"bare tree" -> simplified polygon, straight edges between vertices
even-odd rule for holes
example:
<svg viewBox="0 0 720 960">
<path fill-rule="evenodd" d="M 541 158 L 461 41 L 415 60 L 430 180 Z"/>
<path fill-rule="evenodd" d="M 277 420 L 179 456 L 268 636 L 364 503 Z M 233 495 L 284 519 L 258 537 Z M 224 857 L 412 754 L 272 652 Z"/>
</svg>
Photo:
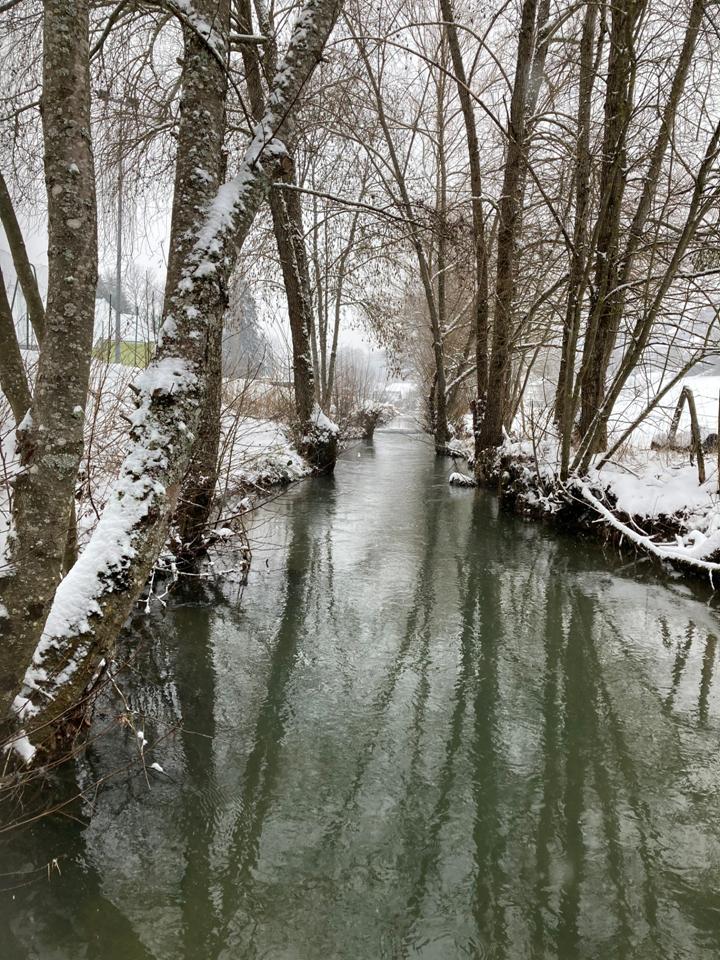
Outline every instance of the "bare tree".
<svg viewBox="0 0 720 960">
<path fill-rule="evenodd" d="M 299 14 L 281 69 L 276 74 L 262 119 L 256 126 L 237 175 L 221 187 L 209 207 L 197 210 L 191 226 L 194 242 L 174 287 L 166 292 L 162 340 L 155 359 L 136 381 L 137 409 L 133 416 L 128 449 L 118 481 L 90 542 L 57 590 L 43 636 L 21 695 L 18 717 L 34 727 L 33 739 L 42 738 L 45 724 L 61 717 L 80 700 L 102 657 L 109 650 L 141 590 L 162 547 L 190 458 L 208 385 L 208 343 L 225 310 L 228 277 L 252 222 L 287 154 L 279 138 L 308 77 L 319 58 L 340 6 L 331 0 L 307 0 Z M 185 138 L 178 145 L 179 154 L 196 148 L 209 134 L 204 110 L 185 129 Z M 204 55 L 211 59 L 226 49 L 221 23 L 200 21 L 208 41 Z M 213 122 L 221 123 L 221 90 L 204 87 Z M 17 650 L 22 662 L 29 663 L 31 650 Z"/>
<path fill-rule="evenodd" d="M 491 352 L 489 362 L 487 400 L 479 430 L 478 449 L 483 450 L 500 445 L 508 411 L 512 339 L 519 239 L 522 221 L 524 192 L 527 174 L 528 122 L 537 102 L 547 48 L 543 32 L 546 28 L 549 11 L 549 0 L 523 0 L 518 38 L 515 75 L 512 89 L 503 182 L 500 200 L 496 259 L 497 267 Z"/>
<path fill-rule="evenodd" d="M 4 616 L 0 618 L 3 640 L 0 650 L 0 706 L 7 706 L 18 687 L 38 641 L 60 576 L 72 511 L 77 471 L 83 448 L 83 419 L 87 393 L 93 332 L 97 259 L 95 177 L 90 131 L 90 90 L 87 0 L 49 0 L 44 6 L 43 41 L 43 112 L 44 158 L 48 208 L 49 280 L 45 328 L 30 414 L 18 425 L 17 436 L 22 467 L 15 481 L 12 536 L 9 547 L 9 566 L 0 585 Z"/>
<path fill-rule="evenodd" d="M 318 415 L 319 409 L 312 359 L 313 308 L 308 257 L 300 196 L 296 190 L 271 190 L 269 199 L 275 238 L 284 281 L 291 335 L 293 360 L 292 364 L 296 414 L 296 436 L 299 450 L 319 473 L 333 472 L 337 453 L 337 432 L 331 428 L 325 429 Z M 269 36 L 263 65 L 254 45 L 244 45 L 243 51 L 248 87 L 253 115 L 258 120 L 265 108 L 261 65 L 265 70 L 271 84 L 277 71 L 277 57 L 276 42 L 271 39 L 274 31 L 271 11 L 263 11 L 261 27 Z M 288 118 L 286 140 L 288 151 L 288 161 L 282 180 L 290 187 L 298 186 L 295 160 L 296 136 L 293 118 Z M 246 33 L 252 33 L 252 20 L 249 0 L 242 0 L 240 25 Z"/>
<path fill-rule="evenodd" d="M 224 151 L 230 20 L 230 0 L 195 0 L 194 12 L 206 22 L 213 24 L 215 47 L 208 50 L 208 39 L 195 23 L 184 24 L 184 49 L 180 117 L 175 182 L 166 287 L 169 293 L 176 290 L 195 242 L 197 211 L 208 209 L 224 177 L 226 164 Z M 216 322 L 208 329 L 206 387 L 191 459 L 179 496 L 175 519 L 179 542 L 178 551 L 184 556 L 194 556 L 202 550 L 207 523 L 213 503 L 218 474 L 222 372 L 223 313 L 227 302 L 227 291 Z M 203 128 L 197 121 L 203 115 L 207 121 Z"/>
</svg>

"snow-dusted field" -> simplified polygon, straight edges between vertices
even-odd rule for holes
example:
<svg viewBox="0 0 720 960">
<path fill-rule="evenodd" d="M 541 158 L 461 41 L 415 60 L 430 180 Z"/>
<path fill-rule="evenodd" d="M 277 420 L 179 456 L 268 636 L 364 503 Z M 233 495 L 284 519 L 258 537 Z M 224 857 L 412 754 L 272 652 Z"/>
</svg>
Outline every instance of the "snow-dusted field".
<svg viewBox="0 0 720 960">
<path fill-rule="evenodd" d="M 640 449 L 649 448 L 653 440 L 660 439 L 667 433 L 674 410 L 682 389 L 686 386 L 692 390 L 695 400 L 698 417 L 703 437 L 718 432 L 718 411 L 720 392 L 720 376 L 713 374 L 688 376 L 669 390 L 658 405 L 634 431 L 630 442 L 633 447 Z M 611 428 L 614 432 L 620 432 L 641 415 L 661 386 L 656 380 L 647 382 L 638 378 L 633 384 L 629 384 L 621 395 L 613 413 Z M 678 440 L 690 440 L 690 422 L 687 407 L 683 412 Z"/>
<path fill-rule="evenodd" d="M 625 536 L 652 552 L 709 566 L 707 558 L 720 555 L 720 502 L 717 452 L 713 450 L 705 454 L 705 483 L 699 484 L 697 463 L 690 451 L 690 421 L 687 404 L 683 410 L 675 445 L 689 449 L 653 449 L 653 444 L 666 438 L 677 402 L 684 386 L 693 391 L 702 439 L 718 433 L 718 409 L 720 393 L 720 375 L 708 373 L 686 377 L 668 391 L 612 458 L 599 469 L 592 468 L 587 482 L 576 485 L 577 496 L 592 495 L 591 490 L 602 494 L 602 500 L 592 505 L 599 511 L 611 510 L 603 517 L 608 522 L 618 516 L 632 517 L 635 525 L 622 530 Z M 530 400 L 514 421 L 513 435 L 507 440 L 504 453 L 527 462 L 528 481 L 531 488 L 538 471 L 550 483 L 559 473 L 558 437 L 552 423 L 552 394 L 542 381 L 530 386 Z M 647 408 L 662 386 L 657 379 L 638 378 L 621 393 L 610 423 L 610 445 L 614 443 Z M 658 520 L 671 518 L 681 531 L 672 543 L 640 542 Z M 472 454 L 472 418 L 468 415 L 464 421 L 464 435 L 451 442 L 457 454 L 466 456 Z M 554 495 L 540 505 L 552 513 L 559 503 Z M 542 494 L 530 492 L 528 500 L 546 500 Z M 720 566 L 711 562 L 712 572 L 720 573 Z"/>
<path fill-rule="evenodd" d="M 702 438 L 718 433 L 718 406 L 720 394 L 720 375 L 691 375 L 670 389 L 657 406 L 638 427 L 612 461 L 592 476 L 613 494 L 618 509 L 627 514 L 652 518 L 683 513 L 689 528 L 715 532 L 720 508 L 716 452 L 709 452 L 705 454 L 706 483 L 699 485 L 697 466 L 689 450 L 652 450 L 652 443 L 664 440 L 667 435 L 673 414 L 682 389 L 688 386 L 693 392 Z M 614 411 L 610 426 L 610 442 L 623 433 L 627 426 L 643 413 L 660 387 L 656 380 L 642 381 L 638 378 L 623 391 Z M 685 404 L 676 441 L 679 446 L 689 446 L 691 437 L 689 412 Z"/>
</svg>

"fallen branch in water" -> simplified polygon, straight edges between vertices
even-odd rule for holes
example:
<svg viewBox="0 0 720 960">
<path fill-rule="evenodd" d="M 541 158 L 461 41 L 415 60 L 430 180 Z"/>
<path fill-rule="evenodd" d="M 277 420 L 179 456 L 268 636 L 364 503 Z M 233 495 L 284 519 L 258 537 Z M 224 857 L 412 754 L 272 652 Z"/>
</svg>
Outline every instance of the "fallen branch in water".
<svg viewBox="0 0 720 960">
<path fill-rule="evenodd" d="M 693 556 L 683 549 L 666 544 L 655 543 L 650 536 L 637 532 L 617 518 L 590 490 L 585 483 L 575 481 L 572 485 L 603 519 L 630 541 L 650 554 L 660 559 L 683 563 L 708 572 L 710 583 L 714 588 L 713 573 L 720 573 L 720 563 L 714 562 Z"/>
</svg>

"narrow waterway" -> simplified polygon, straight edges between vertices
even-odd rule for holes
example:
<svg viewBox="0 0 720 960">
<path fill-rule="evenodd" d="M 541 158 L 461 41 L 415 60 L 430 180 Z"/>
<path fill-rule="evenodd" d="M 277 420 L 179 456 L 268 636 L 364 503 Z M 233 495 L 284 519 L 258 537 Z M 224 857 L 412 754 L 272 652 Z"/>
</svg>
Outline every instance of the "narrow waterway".
<svg viewBox="0 0 720 960">
<path fill-rule="evenodd" d="M 255 557 L 248 587 L 194 583 L 180 589 L 166 610 L 139 621 L 131 643 L 137 659 L 122 682 L 135 719 L 125 726 L 111 721 L 124 706 L 117 696 L 107 699 L 94 722 L 95 741 L 78 769 L 87 800 L 0 839 L 0 957 L 46 960 L 245 960 L 373 960 L 379 958 L 598 960 L 715 960 L 720 953 L 720 709 L 716 676 L 719 622 L 711 596 L 585 544 L 500 514 L 490 493 L 448 488 L 448 462 L 436 460 L 424 438 L 399 424 L 345 454 L 334 477 L 301 483 L 258 512 L 250 530 Z M 121 770 L 139 750 L 138 729 L 147 741 L 144 764 Z"/>
</svg>

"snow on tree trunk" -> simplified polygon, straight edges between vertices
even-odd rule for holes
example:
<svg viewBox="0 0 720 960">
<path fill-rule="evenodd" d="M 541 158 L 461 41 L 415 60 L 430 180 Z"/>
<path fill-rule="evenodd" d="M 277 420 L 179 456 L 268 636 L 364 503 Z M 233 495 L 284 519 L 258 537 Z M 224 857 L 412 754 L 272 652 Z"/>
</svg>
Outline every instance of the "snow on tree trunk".
<svg viewBox="0 0 720 960">
<path fill-rule="evenodd" d="M 225 306 L 227 280 L 242 245 L 275 174 L 288 155 L 279 139 L 307 78 L 316 65 L 340 7 L 338 0 L 306 0 L 295 24 L 284 61 L 276 75 L 262 120 L 257 124 L 238 174 L 219 189 L 209 208 L 198 210 L 193 229 L 194 243 L 165 302 L 161 344 L 154 360 L 135 380 L 137 408 L 132 417 L 128 449 L 120 475 L 90 542 L 58 589 L 43 634 L 14 707 L 34 746 L 42 740 L 44 728 L 81 700 L 102 656 L 111 649 L 163 546 L 183 478 L 189 464 L 207 386 L 209 338 L 220 323 Z M 203 137 L 207 137 L 207 117 L 199 117 Z M 208 41 L 218 40 L 215 20 Z"/>
<path fill-rule="evenodd" d="M 176 160 L 175 185 L 167 282 L 169 292 L 176 287 L 194 241 L 197 211 L 207 208 L 224 178 L 226 165 L 223 147 L 226 123 L 226 70 L 230 7 L 228 0 L 220 4 L 215 0 L 199 0 L 195 4 L 196 15 L 213 24 L 221 41 L 216 57 L 208 50 L 206 41 L 195 29 L 185 26 L 185 51 L 183 61 L 180 144 Z M 201 551 L 204 533 L 213 502 L 217 478 L 220 429 L 221 357 L 224 308 L 208 333 L 207 374 L 201 413 L 190 465 L 184 480 L 175 517 L 179 542 L 176 547 L 178 554 L 191 556 Z"/>
<path fill-rule="evenodd" d="M 42 114 L 45 174 L 48 203 L 48 296 L 44 331 L 32 407 L 16 430 L 21 469 L 14 486 L 12 528 L 8 549 L 8 564 L 0 586 L 2 643 L 0 647 L 0 709 L 9 707 L 42 632 L 60 575 L 70 519 L 78 466 L 83 448 L 83 423 L 92 348 L 97 267 L 95 172 L 90 134 L 90 104 L 88 0 L 48 0 L 44 5 Z"/>
</svg>

